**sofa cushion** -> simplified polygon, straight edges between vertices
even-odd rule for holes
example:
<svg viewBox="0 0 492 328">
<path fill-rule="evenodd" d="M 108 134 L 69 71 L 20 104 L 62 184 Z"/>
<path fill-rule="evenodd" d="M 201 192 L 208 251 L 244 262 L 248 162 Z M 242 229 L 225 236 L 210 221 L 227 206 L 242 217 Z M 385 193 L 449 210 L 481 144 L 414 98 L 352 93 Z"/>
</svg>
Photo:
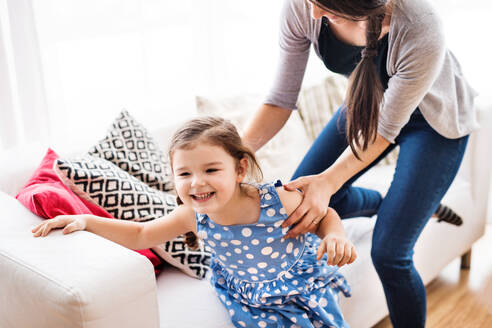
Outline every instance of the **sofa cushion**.
<svg viewBox="0 0 492 328">
<path fill-rule="evenodd" d="M 94 202 L 105 209 L 116 218 L 124 220 L 143 222 L 160 218 L 171 212 L 177 205 L 175 196 L 169 193 L 163 192 L 150 187 L 106 160 L 88 155 L 72 159 L 58 159 L 55 163 L 55 170 L 61 179 L 78 195 L 86 200 Z M 196 278 L 203 278 L 208 270 L 211 252 L 201 244 L 197 250 L 191 250 L 185 244 L 182 236 L 155 248 L 156 253 L 172 265 L 177 267 L 184 272 Z"/>
<path fill-rule="evenodd" d="M 264 174 L 264 181 L 273 181 L 280 179 L 285 182 L 289 180 L 300 162 L 309 148 L 311 143 L 305 132 L 298 114 L 294 112 L 281 130 L 265 145 L 255 154 Z M 197 97 L 196 99 L 198 112 L 203 115 L 215 115 L 223 117 L 231 121 L 241 133 L 246 126 L 247 121 L 253 117 L 254 113 L 260 106 L 264 98 L 259 95 L 245 95 L 219 99 L 211 99 L 204 97 Z"/>
<path fill-rule="evenodd" d="M 101 217 L 112 218 L 109 213 L 99 206 L 88 200 L 79 197 L 75 194 L 62 182 L 53 169 L 54 162 L 59 156 L 51 149 L 48 150 L 41 163 L 27 183 L 21 190 L 16 197 L 25 207 L 38 216 L 49 219 L 61 215 L 93 214 Z M 149 259 L 153 265 L 156 275 L 159 273 L 163 263 L 161 259 L 151 251 L 147 250 L 137 250 L 137 252 Z"/>
<path fill-rule="evenodd" d="M 136 178 L 152 187 L 162 191 L 168 191 L 173 189 L 171 170 L 167 158 L 164 154 L 157 146 L 152 136 L 148 133 L 147 129 L 133 118 L 125 109 L 120 114 L 114 121 L 105 138 L 100 141 L 90 149 L 89 154 L 105 159 L 113 163 Z"/>
<path fill-rule="evenodd" d="M 313 142 L 336 111 L 342 104 L 344 100 L 347 87 L 347 79 L 342 76 L 333 75 L 329 76 L 319 83 L 302 88 L 299 94 L 297 105 L 299 113 L 302 119 L 303 124 L 307 134 Z"/>
</svg>

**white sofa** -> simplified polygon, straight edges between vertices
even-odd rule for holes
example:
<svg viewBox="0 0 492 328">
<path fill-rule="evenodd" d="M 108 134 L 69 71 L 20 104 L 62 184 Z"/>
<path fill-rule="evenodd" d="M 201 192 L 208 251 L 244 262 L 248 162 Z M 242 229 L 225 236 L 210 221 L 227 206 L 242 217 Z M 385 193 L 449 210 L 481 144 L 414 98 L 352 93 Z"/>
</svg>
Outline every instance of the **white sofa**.
<svg viewBox="0 0 492 328">
<path fill-rule="evenodd" d="M 0 328 L 48 328 L 65 327 L 106 328 L 145 327 L 232 327 L 228 314 L 218 300 L 207 280 L 196 280 L 171 267 L 165 268 L 156 280 L 152 266 L 146 258 L 121 246 L 85 231 L 63 236 L 58 230 L 46 238 L 33 238 L 29 230 L 41 220 L 13 198 L 39 163 L 46 149 L 35 146 L 30 148 L 16 149 L 1 154 L 0 173 L 0 287 Z M 472 135 L 463 164 L 455 181 L 443 200 L 464 218 L 464 223 L 460 228 L 431 220 L 418 241 L 415 254 L 416 265 L 425 283 L 429 283 L 452 260 L 470 252 L 474 242 L 483 235 L 486 218 L 491 156 L 489 143 L 492 138 L 492 113 L 483 110 L 478 113 L 482 129 Z M 344 220 L 346 231 L 357 247 L 359 258 L 354 264 L 341 268 L 352 287 L 353 297 L 340 300 L 343 311 L 350 325 L 355 328 L 372 326 L 388 314 L 383 291 L 370 259 L 372 229 L 375 221 L 375 217 Z M 384 192 L 393 176 L 393 166 L 376 166 L 356 184 L 372 187 Z M 163 139 L 172 129 L 162 129 L 154 133 Z M 275 167 L 266 168 L 267 175 L 274 174 Z"/>
</svg>

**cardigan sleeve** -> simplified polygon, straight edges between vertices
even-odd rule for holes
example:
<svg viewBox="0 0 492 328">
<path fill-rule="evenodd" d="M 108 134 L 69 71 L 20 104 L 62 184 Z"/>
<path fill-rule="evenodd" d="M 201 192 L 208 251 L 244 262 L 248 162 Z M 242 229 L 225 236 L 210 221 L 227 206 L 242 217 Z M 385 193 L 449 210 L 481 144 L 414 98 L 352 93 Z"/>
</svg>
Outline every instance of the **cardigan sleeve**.
<svg viewBox="0 0 492 328">
<path fill-rule="evenodd" d="M 427 14 L 411 24 L 405 24 L 393 37 L 393 46 L 389 55 L 391 61 L 395 64 L 388 70 L 391 76 L 388 83 L 388 87 L 384 93 L 379 119 L 378 133 L 390 142 L 394 143 L 402 128 L 409 120 L 412 113 L 418 106 L 439 75 L 442 67 L 446 50 L 445 42 L 440 22 L 434 14 Z"/>
<path fill-rule="evenodd" d="M 311 42 L 308 37 L 309 12 L 308 5 L 305 1 L 293 0 L 286 0 L 281 13 L 280 24 L 279 46 L 280 50 L 276 74 L 273 85 L 264 103 L 290 109 L 296 109 L 296 104 L 302 83 L 309 55 L 309 51 Z"/>
</svg>

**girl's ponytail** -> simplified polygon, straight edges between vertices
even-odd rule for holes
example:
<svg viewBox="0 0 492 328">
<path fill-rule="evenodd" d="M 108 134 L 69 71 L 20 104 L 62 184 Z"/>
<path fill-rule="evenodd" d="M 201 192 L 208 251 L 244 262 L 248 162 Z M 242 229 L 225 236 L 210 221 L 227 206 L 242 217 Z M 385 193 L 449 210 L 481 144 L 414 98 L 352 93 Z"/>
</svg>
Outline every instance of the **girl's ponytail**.
<svg viewBox="0 0 492 328">
<path fill-rule="evenodd" d="M 198 239 L 196 235 L 196 234 L 191 231 L 188 232 L 184 234 L 184 241 L 187 246 L 192 250 L 196 250 L 199 248 Z M 177 205 L 182 205 L 183 203 L 179 196 L 176 196 Z"/>
</svg>

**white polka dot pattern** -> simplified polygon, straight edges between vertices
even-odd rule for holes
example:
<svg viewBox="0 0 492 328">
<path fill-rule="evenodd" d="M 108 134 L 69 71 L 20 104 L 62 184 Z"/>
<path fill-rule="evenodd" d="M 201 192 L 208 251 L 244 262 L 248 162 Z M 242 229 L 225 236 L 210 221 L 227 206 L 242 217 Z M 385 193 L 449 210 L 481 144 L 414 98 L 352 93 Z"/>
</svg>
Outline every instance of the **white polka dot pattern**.
<svg viewBox="0 0 492 328">
<path fill-rule="evenodd" d="M 263 255 L 267 255 L 271 254 L 273 249 L 271 248 L 273 247 L 264 247 L 261 251 L 261 252 Z"/>
<path fill-rule="evenodd" d="M 252 233 L 251 229 L 249 228 L 244 228 L 242 231 L 242 235 L 245 237 L 250 237 Z"/>
<path fill-rule="evenodd" d="M 293 246 L 294 246 L 292 242 L 290 242 L 287 244 L 286 251 L 286 252 L 290 254 L 292 252 L 293 248 Z"/>
</svg>

